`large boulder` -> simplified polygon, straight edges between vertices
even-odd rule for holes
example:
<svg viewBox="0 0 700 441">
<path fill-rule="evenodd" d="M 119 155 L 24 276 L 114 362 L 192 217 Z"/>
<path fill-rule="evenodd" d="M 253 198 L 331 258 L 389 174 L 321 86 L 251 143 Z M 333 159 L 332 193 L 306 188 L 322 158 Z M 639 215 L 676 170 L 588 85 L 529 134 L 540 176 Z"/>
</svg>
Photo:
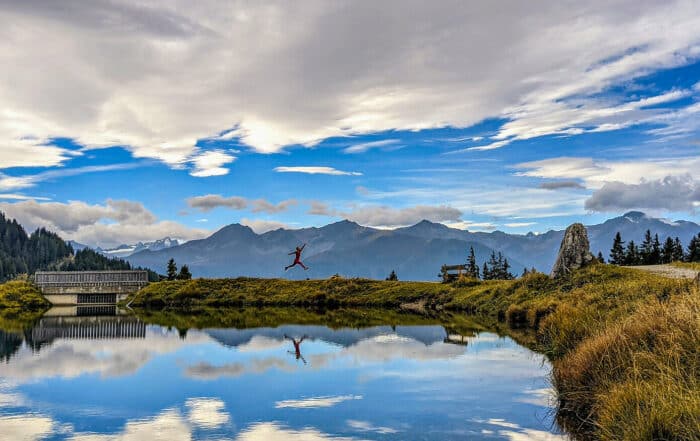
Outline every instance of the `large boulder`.
<svg viewBox="0 0 700 441">
<path fill-rule="evenodd" d="M 557 258 L 552 269 L 551 276 L 555 278 L 564 276 L 575 270 L 584 267 L 592 262 L 596 259 L 590 251 L 590 247 L 586 229 L 584 225 L 580 223 L 574 223 L 567 228 L 564 235 Z"/>
</svg>

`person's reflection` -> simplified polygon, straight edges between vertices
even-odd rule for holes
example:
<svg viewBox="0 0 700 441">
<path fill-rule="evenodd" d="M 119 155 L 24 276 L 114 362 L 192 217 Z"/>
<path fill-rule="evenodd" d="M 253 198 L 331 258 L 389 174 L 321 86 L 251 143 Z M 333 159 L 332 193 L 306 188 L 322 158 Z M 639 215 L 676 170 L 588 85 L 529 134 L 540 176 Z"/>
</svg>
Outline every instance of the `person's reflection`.
<svg viewBox="0 0 700 441">
<path fill-rule="evenodd" d="M 295 355 L 296 360 L 302 360 L 305 365 L 307 363 L 305 359 L 301 353 L 300 346 L 303 341 L 307 338 L 307 335 L 302 336 L 299 340 L 297 340 L 285 334 L 284 337 L 292 341 L 294 348 L 294 352 L 290 351 L 287 353 Z"/>
</svg>

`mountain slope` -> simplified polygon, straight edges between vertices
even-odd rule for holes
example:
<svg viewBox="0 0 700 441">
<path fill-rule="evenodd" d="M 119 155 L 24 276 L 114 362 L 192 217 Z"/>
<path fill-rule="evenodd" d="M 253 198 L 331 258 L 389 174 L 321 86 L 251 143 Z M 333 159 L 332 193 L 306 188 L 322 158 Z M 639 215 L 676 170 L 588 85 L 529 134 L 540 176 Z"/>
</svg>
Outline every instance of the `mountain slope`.
<svg viewBox="0 0 700 441">
<path fill-rule="evenodd" d="M 187 264 L 196 277 L 252 276 L 256 277 L 325 278 L 337 273 L 349 277 L 385 278 L 394 269 L 402 280 L 436 280 L 441 265 L 464 263 L 470 246 L 474 247 L 477 258 L 483 262 L 493 250 L 479 243 L 456 239 L 426 238 L 394 231 L 380 230 L 361 226 L 347 220 L 321 227 L 296 230 L 281 229 L 257 235 L 250 228 L 235 224 L 223 228 L 208 238 L 189 242 L 183 245 L 160 251 L 146 251 L 134 254 L 127 259 L 133 264 L 162 269 L 171 256 L 180 264 Z M 297 244 L 308 243 L 303 260 L 311 269 L 305 272 L 298 268 L 285 272 L 283 268 L 293 260 L 288 254 Z M 516 261 L 512 261 L 513 271 L 519 273 L 524 266 Z"/>
<path fill-rule="evenodd" d="M 466 231 L 427 221 L 409 227 L 392 230 L 381 230 L 362 226 L 350 221 L 341 221 L 319 228 L 306 228 L 295 230 L 278 229 L 259 235 L 247 227 L 235 224 L 224 227 L 208 238 L 157 251 L 144 250 L 126 258 L 133 264 L 163 270 L 168 259 L 172 257 L 180 264 L 188 264 L 196 277 L 253 276 L 260 277 L 321 278 L 336 274 L 377 278 L 384 278 L 394 269 L 402 280 L 436 280 L 440 265 L 464 263 L 469 247 L 474 247 L 478 263 L 482 264 L 493 250 L 504 253 L 513 266 L 512 272 L 519 274 L 525 265 L 548 273 L 554 262 L 564 231 L 549 231 L 543 234 L 514 235 L 498 231 L 488 233 Z M 623 240 L 641 242 L 646 229 L 658 234 L 662 241 L 668 236 L 679 237 L 684 244 L 700 231 L 700 226 L 692 222 L 682 221 L 671 222 L 651 217 L 639 212 L 630 212 L 600 224 L 587 227 L 592 250 L 596 255 L 600 250 L 607 259 L 614 235 L 620 230 Z M 312 268 L 305 272 L 296 268 L 286 273 L 282 269 L 292 261 L 288 253 L 300 243 L 309 243 L 302 260 Z"/>
</svg>

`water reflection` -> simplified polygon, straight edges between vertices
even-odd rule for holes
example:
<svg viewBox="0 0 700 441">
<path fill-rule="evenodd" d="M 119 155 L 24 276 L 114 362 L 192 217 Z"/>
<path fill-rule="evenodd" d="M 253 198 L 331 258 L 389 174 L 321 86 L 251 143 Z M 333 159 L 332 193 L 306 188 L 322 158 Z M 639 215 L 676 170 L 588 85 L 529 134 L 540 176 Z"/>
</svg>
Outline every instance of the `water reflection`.
<svg viewBox="0 0 700 441">
<path fill-rule="evenodd" d="M 553 433 L 547 376 L 549 368 L 542 357 L 460 316 L 432 317 L 390 314 L 380 311 L 335 311 L 323 313 L 290 310 L 222 311 L 204 316 L 146 312 L 139 317 L 101 310 L 102 316 L 86 316 L 78 311 L 54 311 L 22 329 L 8 329 L 0 332 L 0 431 L 4 439 L 145 440 L 235 439 L 242 440 L 472 439 L 552 440 L 564 438 Z"/>
</svg>

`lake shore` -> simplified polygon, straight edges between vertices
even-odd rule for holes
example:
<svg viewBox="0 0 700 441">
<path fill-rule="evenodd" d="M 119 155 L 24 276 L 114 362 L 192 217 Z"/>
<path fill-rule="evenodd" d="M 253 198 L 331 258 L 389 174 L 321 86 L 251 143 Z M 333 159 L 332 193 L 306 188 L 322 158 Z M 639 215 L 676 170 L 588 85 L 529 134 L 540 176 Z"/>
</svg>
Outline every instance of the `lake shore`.
<svg viewBox="0 0 700 441">
<path fill-rule="evenodd" d="M 583 438 L 614 439 L 693 439 L 700 431 L 700 381 L 697 377 L 700 367 L 700 304 L 698 288 L 693 281 L 667 278 L 657 274 L 609 265 L 594 265 L 558 281 L 538 272 L 513 281 L 488 281 L 462 280 L 452 284 L 381 281 L 337 278 L 305 281 L 236 279 L 177 281 L 153 284 L 128 299 L 134 307 L 157 307 L 192 308 L 228 306 L 374 307 L 420 311 L 445 310 L 483 315 L 504 323 L 512 330 L 527 329 L 534 331 L 535 338 L 528 338 L 523 342 L 550 357 L 553 364 L 553 382 L 558 394 L 560 424 Z"/>
<path fill-rule="evenodd" d="M 477 314 L 499 324 L 521 342 L 548 356 L 553 366 L 552 379 L 558 395 L 560 424 L 583 439 L 696 439 L 700 429 L 700 378 L 700 289 L 692 279 L 674 279 L 629 268 L 598 264 L 576 272 L 563 279 L 554 280 L 542 273 L 533 273 L 516 280 L 493 281 L 461 280 L 451 284 L 335 278 L 323 280 L 293 281 L 277 279 L 203 279 L 154 283 L 131 296 L 126 303 L 165 324 L 188 328 L 191 324 L 173 322 L 167 312 L 182 309 L 196 311 L 202 324 L 208 323 L 218 307 L 266 307 L 299 307 L 331 310 L 348 307 L 378 308 L 391 315 L 406 311 L 422 312 L 447 311 L 456 317 Z M 16 295 L 6 295 L 14 290 L 0 289 L 0 304 L 19 301 Z M 23 296 L 39 307 L 29 285 L 24 283 Z M 359 322 L 373 322 L 372 315 L 357 318 Z M 242 316 L 235 321 L 247 320 Z"/>
</svg>

